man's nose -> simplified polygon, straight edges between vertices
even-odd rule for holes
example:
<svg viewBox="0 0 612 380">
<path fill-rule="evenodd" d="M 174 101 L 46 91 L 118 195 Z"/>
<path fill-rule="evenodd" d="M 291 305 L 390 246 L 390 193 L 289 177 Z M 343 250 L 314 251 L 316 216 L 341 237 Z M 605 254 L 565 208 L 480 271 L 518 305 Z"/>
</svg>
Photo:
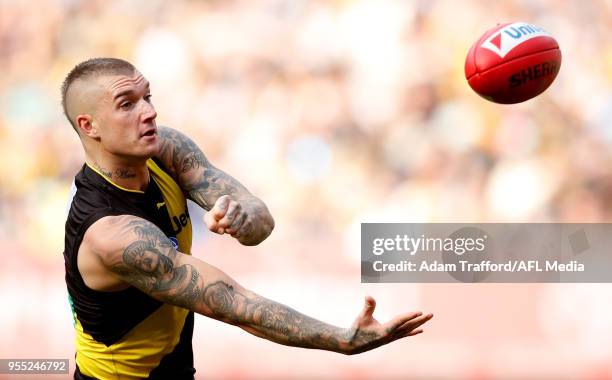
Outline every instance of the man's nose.
<svg viewBox="0 0 612 380">
<path fill-rule="evenodd" d="M 144 106 L 142 114 L 142 122 L 149 122 L 154 120 L 157 116 L 156 110 L 152 104 L 147 102 L 144 102 Z"/>
</svg>

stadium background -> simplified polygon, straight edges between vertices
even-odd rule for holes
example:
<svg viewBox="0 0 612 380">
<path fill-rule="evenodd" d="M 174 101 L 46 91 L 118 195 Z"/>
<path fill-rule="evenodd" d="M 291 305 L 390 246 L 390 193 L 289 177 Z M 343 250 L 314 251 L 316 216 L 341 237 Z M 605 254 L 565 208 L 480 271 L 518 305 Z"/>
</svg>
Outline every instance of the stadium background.
<svg viewBox="0 0 612 380">
<path fill-rule="evenodd" d="M 96 56 L 118 56 L 132 61 L 151 82 L 159 123 L 177 128 L 194 137 L 213 163 L 235 176 L 268 204 L 277 222 L 273 235 L 259 247 L 249 248 L 205 231 L 198 212 L 192 211 L 195 234 L 194 254 L 226 271 L 244 285 L 313 316 L 346 327 L 361 309 L 364 294 L 372 294 L 378 301 L 377 315 L 382 321 L 401 311 L 420 309 L 437 314 L 423 334 L 356 357 L 284 347 L 251 336 L 241 330 L 201 317 L 197 319 L 194 346 L 198 377 L 213 379 L 331 378 L 350 379 L 414 378 L 490 379 L 495 378 L 612 379 L 612 309 L 610 285 L 582 284 L 399 284 L 373 285 L 359 284 L 359 223 L 365 221 L 448 222 L 524 221 L 611 222 L 612 211 L 611 139 L 612 135 L 612 0 L 451 1 L 333 0 L 152 1 L 0 0 L 0 258 L 0 358 L 73 358 L 73 333 L 63 277 L 63 229 L 69 185 L 84 159 L 79 140 L 61 113 L 59 88 L 65 74 L 80 60 Z M 496 22 L 527 21 L 543 26 L 559 40 L 564 60 L 557 81 L 539 98 L 516 106 L 499 106 L 482 100 L 469 89 L 463 76 L 464 57 L 473 40 Z"/>
</svg>

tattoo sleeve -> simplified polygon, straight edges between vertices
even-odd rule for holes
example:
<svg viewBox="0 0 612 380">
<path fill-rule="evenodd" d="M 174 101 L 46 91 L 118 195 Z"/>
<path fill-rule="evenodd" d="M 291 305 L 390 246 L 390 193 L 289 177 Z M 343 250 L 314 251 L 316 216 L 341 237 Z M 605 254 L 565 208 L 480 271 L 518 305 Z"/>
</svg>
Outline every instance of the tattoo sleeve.
<svg viewBox="0 0 612 380">
<path fill-rule="evenodd" d="M 160 156 L 163 161 L 171 164 L 172 175 L 178 180 L 179 184 L 192 200 L 205 209 L 210 210 L 218 198 L 224 195 L 230 195 L 236 198 L 242 198 L 252 196 L 245 187 L 232 177 L 221 170 L 213 166 L 194 142 L 182 133 L 169 128 L 159 127 L 157 132 L 161 138 Z"/>
<path fill-rule="evenodd" d="M 353 344 L 355 339 L 370 340 L 374 337 L 361 336 L 353 329 L 344 329 L 327 324 L 302 314 L 289 307 L 262 297 L 242 287 L 220 270 L 195 258 L 176 251 L 162 232 L 150 222 L 133 216 L 120 216 L 113 223 L 113 234 L 126 243 L 118 250 L 102 259 L 109 269 L 123 280 L 155 298 L 164 302 L 183 307 L 202 314 L 240 327 L 255 335 L 285 345 L 328 350 L 347 353 L 347 345 Z"/>
<path fill-rule="evenodd" d="M 317 320 L 300 313 L 286 306 L 257 295 L 244 289 L 240 289 L 220 280 L 206 286 L 202 295 L 204 302 L 214 310 L 218 319 L 225 320 L 228 316 L 235 319 L 227 322 L 236 324 L 254 335 L 268 339 L 281 344 L 306 348 L 314 348 L 341 352 L 350 338 L 350 331 Z"/>
<path fill-rule="evenodd" d="M 169 128 L 159 127 L 158 132 L 160 139 L 160 148 L 158 156 L 168 166 L 171 173 L 188 197 L 206 210 L 210 210 L 221 196 L 228 195 L 240 202 L 242 209 L 248 211 L 248 219 L 245 225 L 250 227 L 237 238 L 242 244 L 249 245 L 258 244 L 269 236 L 274 226 L 274 221 L 265 204 L 258 198 L 252 195 L 244 186 L 231 176 L 212 165 L 194 142 L 182 133 Z"/>
</svg>

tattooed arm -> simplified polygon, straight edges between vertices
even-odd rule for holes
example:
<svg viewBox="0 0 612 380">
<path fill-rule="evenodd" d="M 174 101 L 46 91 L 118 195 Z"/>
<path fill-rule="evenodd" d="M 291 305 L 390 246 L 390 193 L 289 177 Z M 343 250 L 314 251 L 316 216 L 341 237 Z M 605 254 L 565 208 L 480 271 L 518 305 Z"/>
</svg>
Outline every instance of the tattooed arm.
<svg viewBox="0 0 612 380">
<path fill-rule="evenodd" d="M 243 245 L 256 245 L 269 236 L 274 226 L 274 221 L 265 204 L 258 198 L 254 196 L 241 184 L 235 179 L 226 173 L 212 165 L 194 142 L 182 133 L 166 127 L 158 127 L 158 135 L 160 139 L 160 148 L 158 157 L 165 165 L 189 198 L 206 210 L 216 209 L 205 220 L 209 229 L 214 232 L 222 234 L 229 233 Z"/>
<path fill-rule="evenodd" d="M 432 314 L 411 313 L 403 314 L 384 324 L 379 323 L 372 317 L 376 302 L 370 297 L 366 298 L 366 305 L 350 328 L 335 327 L 302 314 L 286 306 L 260 296 L 242 287 L 222 271 L 194 257 L 177 252 L 163 233 L 152 223 L 133 216 L 115 216 L 102 218 L 91 226 L 85 235 L 83 243 L 91 253 L 99 258 L 109 274 L 163 302 L 186 308 L 206 316 L 238 326 L 252 334 L 284 345 L 327 350 L 348 354 L 360 353 L 408 336 L 415 335 L 423 331 L 419 327 L 431 318 Z"/>
</svg>

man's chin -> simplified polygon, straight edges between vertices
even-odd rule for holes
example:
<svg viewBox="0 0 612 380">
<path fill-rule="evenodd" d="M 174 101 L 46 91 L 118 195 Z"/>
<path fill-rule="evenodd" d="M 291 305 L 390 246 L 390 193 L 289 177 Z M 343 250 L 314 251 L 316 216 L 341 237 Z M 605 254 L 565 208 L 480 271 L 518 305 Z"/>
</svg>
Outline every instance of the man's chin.
<svg viewBox="0 0 612 380">
<path fill-rule="evenodd" d="M 130 156 L 134 159 L 138 159 L 147 160 L 158 155 L 159 149 L 159 144 L 148 144 L 141 147 L 136 151 L 132 151 L 125 156 Z"/>
<path fill-rule="evenodd" d="M 148 159 L 157 155 L 161 147 L 160 140 L 157 136 L 158 135 L 153 135 L 152 137 L 146 136 L 148 137 L 142 137 L 139 142 L 142 143 L 140 144 L 145 143 L 143 148 L 144 152 L 144 155 L 146 155 Z"/>
</svg>

